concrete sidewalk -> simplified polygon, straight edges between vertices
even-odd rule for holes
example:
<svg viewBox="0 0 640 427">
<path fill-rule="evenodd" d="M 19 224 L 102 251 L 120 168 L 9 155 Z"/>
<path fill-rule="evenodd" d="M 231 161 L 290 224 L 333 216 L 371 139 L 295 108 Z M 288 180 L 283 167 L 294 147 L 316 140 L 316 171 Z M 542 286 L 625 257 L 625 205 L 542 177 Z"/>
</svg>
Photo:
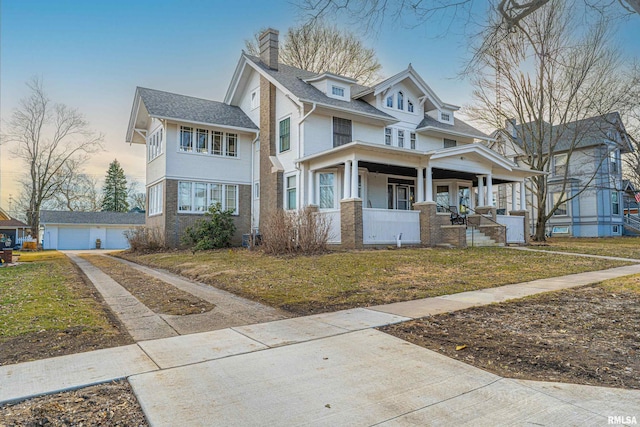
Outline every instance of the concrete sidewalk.
<svg viewBox="0 0 640 427">
<path fill-rule="evenodd" d="M 414 345 L 371 328 L 429 315 L 553 290 L 573 287 L 640 272 L 640 264 L 596 272 L 585 273 L 433 298 L 282 320 L 209 332 L 139 342 L 134 345 L 0 367 L 0 403 L 8 402 L 127 377 L 149 421 L 153 426 L 198 425 L 342 425 L 346 424 L 427 425 L 605 425 L 609 416 L 640 417 L 640 391 L 505 379 Z"/>
</svg>

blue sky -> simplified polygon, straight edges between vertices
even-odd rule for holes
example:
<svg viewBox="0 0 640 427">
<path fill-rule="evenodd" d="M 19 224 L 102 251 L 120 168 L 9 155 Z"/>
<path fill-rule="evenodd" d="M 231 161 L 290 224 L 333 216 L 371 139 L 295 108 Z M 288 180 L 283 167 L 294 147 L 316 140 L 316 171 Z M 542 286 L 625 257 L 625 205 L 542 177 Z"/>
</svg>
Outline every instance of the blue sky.
<svg viewBox="0 0 640 427">
<path fill-rule="evenodd" d="M 139 146 L 129 146 L 124 140 L 136 85 L 221 101 L 246 39 L 259 29 L 271 26 L 284 34 L 287 28 L 299 22 L 300 11 L 287 0 L 257 1 L 183 0 L 0 0 L 0 119 L 7 120 L 18 102 L 29 93 L 24 83 L 32 76 L 40 76 L 51 99 L 79 109 L 95 129 L 105 135 L 105 152 L 95 156 L 86 166 L 87 172 L 100 178 L 105 175 L 108 164 L 117 157 L 128 176 L 144 183 L 144 150 Z M 411 30 L 388 24 L 376 34 L 367 34 L 364 40 L 367 45 L 376 49 L 385 76 L 393 75 L 411 63 L 445 102 L 462 105 L 471 101 L 471 85 L 455 78 L 467 53 L 461 28 L 453 24 L 445 35 L 449 22 L 438 21 Z M 21 169 L 7 147 L 0 147 L 0 206 L 8 208 L 8 194 L 19 195 L 15 182 Z M 637 15 L 621 26 L 619 41 L 629 55 L 640 59 L 640 19 Z M 485 2 L 479 1 L 476 10 L 480 15 Z"/>
</svg>

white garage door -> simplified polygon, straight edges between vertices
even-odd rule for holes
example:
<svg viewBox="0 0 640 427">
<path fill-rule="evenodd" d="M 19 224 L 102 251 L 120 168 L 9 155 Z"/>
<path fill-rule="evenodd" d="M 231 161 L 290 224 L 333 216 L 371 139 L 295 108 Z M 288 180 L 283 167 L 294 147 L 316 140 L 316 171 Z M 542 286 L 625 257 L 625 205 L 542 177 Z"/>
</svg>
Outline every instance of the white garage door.
<svg viewBox="0 0 640 427">
<path fill-rule="evenodd" d="M 58 249 L 64 250 L 73 249 L 91 249 L 90 232 L 89 228 L 59 228 L 58 233 Z"/>
<path fill-rule="evenodd" d="M 106 231 L 106 240 L 105 244 L 104 249 L 125 249 L 129 247 L 128 241 L 124 235 L 124 232 L 128 229 L 122 228 L 108 228 Z"/>
</svg>

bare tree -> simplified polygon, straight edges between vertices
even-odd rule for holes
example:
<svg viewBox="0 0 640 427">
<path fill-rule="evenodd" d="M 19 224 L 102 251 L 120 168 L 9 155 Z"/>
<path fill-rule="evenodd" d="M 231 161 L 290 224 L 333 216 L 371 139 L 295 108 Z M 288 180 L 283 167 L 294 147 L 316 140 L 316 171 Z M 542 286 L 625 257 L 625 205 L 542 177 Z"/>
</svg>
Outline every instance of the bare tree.
<svg viewBox="0 0 640 427">
<path fill-rule="evenodd" d="M 401 21 L 409 27 L 413 27 L 444 19 L 448 19 L 451 24 L 458 19 L 467 22 L 472 18 L 472 10 L 477 1 L 471 0 L 412 0 L 390 1 L 368 0 L 298 0 L 298 5 L 308 16 L 312 20 L 337 16 L 345 13 L 368 30 L 376 29 L 384 24 L 384 20 Z M 525 18 L 548 4 L 551 0 L 491 0 L 490 5 L 498 14 L 498 20 L 494 23 L 499 27 L 511 31 L 518 29 L 523 30 L 519 23 Z M 617 0 L 624 14 L 640 13 L 640 0 Z M 584 0 L 585 5 L 591 9 L 596 9 L 603 12 L 611 12 L 614 1 L 600 1 Z M 619 14 L 618 10 L 610 13 Z"/>
<path fill-rule="evenodd" d="M 600 140 L 613 140 L 609 132 L 612 128 L 621 130 L 618 114 L 608 114 L 627 105 L 621 94 L 632 87 L 626 67 L 617 50 L 609 43 L 611 32 L 607 20 L 602 16 L 580 35 L 576 35 L 570 3 L 558 0 L 550 0 L 547 6 L 522 19 L 519 24 L 524 30 L 502 38 L 494 38 L 495 45 L 490 49 L 482 42 L 476 51 L 474 105 L 469 111 L 474 117 L 495 128 L 504 130 L 500 135 L 513 151 L 519 153 L 519 160 L 534 170 L 546 172 L 531 179 L 531 190 L 534 195 L 537 209 L 535 240 L 544 240 L 547 222 L 559 208 L 589 188 L 596 176 L 599 165 L 589 166 L 608 158 L 608 153 L 594 153 L 595 158 L 588 161 L 576 159 L 586 152 L 580 149 L 594 136 Z M 566 153 L 565 168 L 554 165 L 552 158 L 555 153 Z M 550 207 L 546 209 L 551 192 L 554 196 Z M 549 176 L 558 178 L 551 184 Z"/>
<path fill-rule="evenodd" d="M 319 21 L 288 29 L 279 51 L 279 61 L 284 64 L 318 73 L 329 72 L 353 78 L 361 84 L 366 85 L 372 83 L 378 79 L 378 74 L 381 69 L 374 50 L 366 47 L 358 37 L 352 33 L 338 29 L 335 25 L 328 25 Z M 253 39 L 244 41 L 248 52 L 253 55 L 259 56 L 259 32 L 254 35 Z"/>
<path fill-rule="evenodd" d="M 79 112 L 62 104 L 52 104 L 44 91 L 42 83 L 39 79 L 33 78 L 27 84 L 31 95 L 21 100 L 20 107 L 14 110 L 12 116 L 7 125 L 7 133 L 2 135 L 3 143 L 9 143 L 13 145 L 12 153 L 26 165 L 27 186 L 23 195 L 28 201 L 28 208 L 26 218 L 33 236 L 39 236 L 39 212 L 44 202 L 51 199 L 59 190 L 64 181 L 58 179 L 70 162 L 84 163 L 88 155 L 101 149 L 103 137 L 89 130 L 88 124 Z"/>
<path fill-rule="evenodd" d="M 59 183 L 58 189 L 50 200 L 43 202 L 43 208 L 55 210 L 94 212 L 101 210 L 101 196 L 98 184 L 97 179 L 89 175 L 82 172 L 80 167 L 75 160 L 71 160 L 61 168 L 54 179 Z"/>
</svg>

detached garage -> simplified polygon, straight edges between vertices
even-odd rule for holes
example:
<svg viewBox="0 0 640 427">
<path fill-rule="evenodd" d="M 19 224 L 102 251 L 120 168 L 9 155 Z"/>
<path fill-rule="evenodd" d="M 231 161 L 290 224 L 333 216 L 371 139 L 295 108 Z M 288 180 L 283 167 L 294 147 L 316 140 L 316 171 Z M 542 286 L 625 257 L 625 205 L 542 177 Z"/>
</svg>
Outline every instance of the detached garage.
<svg viewBox="0 0 640 427">
<path fill-rule="evenodd" d="M 43 249 L 73 250 L 96 249 L 98 241 L 101 249 L 126 249 L 129 245 L 124 233 L 128 230 L 145 225 L 145 214 L 134 212 L 129 213 L 107 212 L 85 212 L 51 211 L 43 210 L 40 215 L 40 223 L 43 230 Z"/>
</svg>

